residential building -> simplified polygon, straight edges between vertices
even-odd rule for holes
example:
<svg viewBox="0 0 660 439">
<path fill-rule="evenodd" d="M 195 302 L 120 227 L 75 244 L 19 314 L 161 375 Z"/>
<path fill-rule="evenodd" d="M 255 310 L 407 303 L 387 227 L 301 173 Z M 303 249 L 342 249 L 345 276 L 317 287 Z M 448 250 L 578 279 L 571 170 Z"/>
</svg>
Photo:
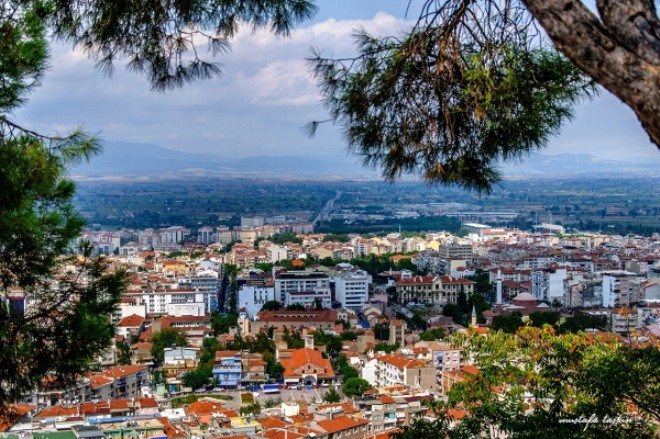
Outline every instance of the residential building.
<svg viewBox="0 0 660 439">
<path fill-rule="evenodd" d="M 274 272 L 274 282 L 275 292 L 281 303 L 285 303 L 286 299 L 286 293 L 291 292 L 303 292 L 314 291 L 317 289 L 330 289 L 330 279 L 328 274 L 318 271 L 303 270 L 301 271 L 291 271 L 283 270 Z"/>
<path fill-rule="evenodd" d="M 318 308 L 319 306 L 322 308 L 331 308 L 331 293 L 330 288 L 316 288 L 312 291 L 305 291 L 289 292 L 285 293 L 285 299 L 284 304 L 285 306 L 298 305 L 308 308 Z"/>
<path fill-rule="evenodd" d="M 238 292 L 238 304 L 239 310 L 244 311 L 249 318 L 254 318 L 266 302 L 277 300 L 279 303 L 279 297 L 276 297 L 274 286 L 262 286 L 249 284 L 241 286 Z"/>
<path fill-rule="evenodd" d="M 351 266 L 345 270 L 339 271 L 333 278 L 335 289 L 335 300 L 341 303 L 342 308 L 352 309 L 359 312 L 369 300 L 369 287 L 372 282 L 372 277 L 364 270 L 355 269 Z"/>
<path fill-rule="evenodd" d="M 372 361 L 375 363 L 375 380 L 371 384 L 377 387 L 385 387 L 401 385 L 410 389 L 419 390 L 436 391 L 438 387 L 436 375 L 436 368 L 432 365 L 416 359 L 410 359 L 396 354 L 374 357 Z M 370 377 L 363 375 L 363 379 L 369 381 Z"/>
<path fill-rule="evenodd" d="M 242 374 L 242 360 L 240 351 L 217 351 L 216 354 L 212 372 L 214 380 L 218 386 L 225 387 L 234 388 L 241 382 Z"/>
</svg>

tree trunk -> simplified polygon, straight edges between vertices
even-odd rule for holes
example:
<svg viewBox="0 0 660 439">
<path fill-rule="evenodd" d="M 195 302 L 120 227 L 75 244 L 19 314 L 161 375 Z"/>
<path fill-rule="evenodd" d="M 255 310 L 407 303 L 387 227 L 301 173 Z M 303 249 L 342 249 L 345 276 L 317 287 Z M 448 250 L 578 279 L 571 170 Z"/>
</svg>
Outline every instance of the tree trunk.
<svg viewBox="0 0 660 439">
<path fill-rule="evenodd" d="M 532 14 L 536 18 L 560 51 L 597 82 L 618 97 L 634 111 L 653 143 L 660 149 L 660 23 L 652 0 L 596 0 L 602 21 L 579 0 L 522 0 Z"/>
</svg>

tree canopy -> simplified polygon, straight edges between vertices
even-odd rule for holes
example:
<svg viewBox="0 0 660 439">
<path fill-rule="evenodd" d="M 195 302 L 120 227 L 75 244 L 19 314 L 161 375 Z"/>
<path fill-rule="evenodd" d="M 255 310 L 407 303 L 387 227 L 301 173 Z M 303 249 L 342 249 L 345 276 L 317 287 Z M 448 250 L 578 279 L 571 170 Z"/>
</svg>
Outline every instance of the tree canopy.
<svg viewBox="0 0 660 439">
<path fill-rule="evenodd" d="M 471 356 L 479 369 L 478 373 L 468 375 L 449 389 L 446 400 L 432 404 L 438 420 L 433 422 L 421 421 L 403 429 L 398 438 L 421 437 L 422 432 L 428 437 L 513 437 L 546 438 L 653 437 L 654 425 L 660 418 L 657 368 L 660 363 L 660 352 L 655 345 L 633 346 L 623 345 L 613 336 L 594 336 L 582 333 L 557 335 L 552 327 L 547 325 L 543 328 L 523 327 L 515 334 L 500 332 L 490 333 L 487 338 L 474 333 L 462 340 L 458 337 L 453 340 L 465 348 L 465 353 Z M 456 410 L 466 415 L 456 422 Z"/>
<path fill-rule="evenodd" d="M 557 134 L 562 124 L 572 117 L 572 109 L 579 100 L 595 93 L 593 82 L 559 52 L 542 44 L 538 36 L 530 33 L 530 17 L 521 4 L 514 1 L 449 1 L 427 1 L 417 22 L 410 31 L 399 37 L 376 38 L 360 31 L 356 36 L 358 55 L 349 59 L 328 59 L 317 53 L 310 60 L 332 122 L 342 127 L 349 150 L 362 157 L 365 164 L 381 169 L 385 178 L 391 180 L 409 173 L 422 175 L 426 181 L 457 185 L 487 192 L 500 177 L 497 168 L 500 161 L 520 158 L 531 151 L 546 145 L 551 136 Z M 311 122 L 309 127 L 312 134 L 318 123 Z"/>
<path fill-rule="evenodd" d="M 152 336 L 152 344 L 151 353 L 156 360 L 163 361 L 164 357 L 164 349 L 169 348 L 173 346 L 182 347 L 187 345 L 186 337 L 184 332 L 177 328 L 165 328 L 159 331 L 155 331 Z"/>
</svg>

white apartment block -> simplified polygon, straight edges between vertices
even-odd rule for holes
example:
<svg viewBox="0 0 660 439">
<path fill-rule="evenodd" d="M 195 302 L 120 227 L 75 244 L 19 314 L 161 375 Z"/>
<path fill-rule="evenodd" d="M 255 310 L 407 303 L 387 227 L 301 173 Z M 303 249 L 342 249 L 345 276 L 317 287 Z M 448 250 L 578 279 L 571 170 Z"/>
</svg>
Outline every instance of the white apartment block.
<svg viewBox="0 0 660 439">
<path fill-rule="evenodd" d="M 315 290 L 303 292 L 287 292 L 285 295 L 285 306 L 287 306 L 299 304 L 305 307 L 314 308 L 319 300 L 322 308 L 331 308 L 331 293 L 329 288 L 316 288 Z"/>
<path fill-rule="evenodd" d="M 613 271 L 609 272 L 603 272 L 602 281 L 602 287 L 603 307 L 610 307 L 629 306 L 636 303 L 640 300 L 641 284 L 641 278 L 636 273 L 621 271 Z"/>
<path fill-rule="evenodd" d="M 274 300 L 279 300 L 276 295 L 274 287 L 260 286 L 253 286 L 243 285 L 238 292 L 238 305 L 239 309 L 244 308 L 247 315 L 251 320 L 260 311 L 265 303 Z"/>
<path fill-rule="evenodd" d="M 175 305 L 183 305 L 193 309 L 203 309 L 204 314 L 210 314 L 211 310 L 211 306 L 215 301 L 216 291 L 208 290 L 176 289 L 168 290 L 155 290 L 125 294 L 126 297 L 138 298 L 146 307 L 147 314 L 169 314 L 168 312 L 175 312 L 181 316 L 181 311 L 177 312 Z M 197 311 L 191 315 L 195 315 L 200 312 Z"/>
<path fill-rule="evenodd" d="M 369 287 L 372 282 L 372 276 L 362 270 L 350 270 L 340 272 L 333 278 L 335 285 L 335 299 L 341 303 L 343 308 L 355 310 L 362 310 L 363 306 L 369 301 Z"/>
<path fill-rule="evenodd" d="M 275 272 L 274 279 L 274 285 L 276 297 L 284 304 L 286 301 L 286 293 L 295 292 L 312 292 L 318 289 L 330 289 L 330 279 L 327 274 L 319 271 L 285 271 Z"/>
</svg>

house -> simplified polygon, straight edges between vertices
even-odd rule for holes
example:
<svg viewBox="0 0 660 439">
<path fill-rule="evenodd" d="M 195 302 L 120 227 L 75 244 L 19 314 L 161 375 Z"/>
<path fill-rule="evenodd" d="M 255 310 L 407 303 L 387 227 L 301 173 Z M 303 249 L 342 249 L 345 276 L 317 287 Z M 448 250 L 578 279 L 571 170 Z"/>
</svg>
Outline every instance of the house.
<svg viewBox="0 0 660 439">
<path fill-rule="evenodd" d="M 225 351 L 216 351 L 215 359 L 212 372 L 214 380 L 218 386 L 234 388 L 239 384 L 242 378 L 242 366 L 241 351 Z"/>
</svg>

